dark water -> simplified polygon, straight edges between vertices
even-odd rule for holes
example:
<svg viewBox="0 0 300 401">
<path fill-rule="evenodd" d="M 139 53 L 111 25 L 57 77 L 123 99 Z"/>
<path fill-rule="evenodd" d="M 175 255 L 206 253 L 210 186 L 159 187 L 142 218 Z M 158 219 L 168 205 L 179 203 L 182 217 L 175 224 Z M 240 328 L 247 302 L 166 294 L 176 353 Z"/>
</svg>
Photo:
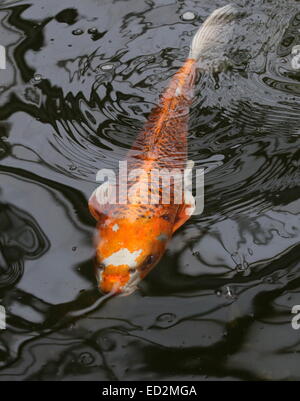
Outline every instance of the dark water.
<svg viewBox="0 0 300 401">
<path fill-rule="evenodd" d="M 211 61 L 218 71 L 207 69 L 198 79 L 195 99 L 191 112 L 189 143 L 190 156 L 198 166 L 205 167 L 205 210 L 201 216 L 195 216 L 176 233 L 164 258 L 133 295 L 100 302 L 93 273 L 93 254 L 92 237 L 95 224 L 87 209 L 87 200 L 96 186 L 95 175 L 99 168 L 114 166 L 124 156 L 170 77 L 184 61 L 192 35 L 208 15 L 226 1 L 123 0 L 47 0 L 23 1 L 1 0 L 0 39 L 7 49 L 7 69 L 0 72 L 0 302 L 7 310 L 7 331 L 0 331 L 0 380 L 39 380 L 174 379 L 199 380 L 222 379 L 249 380 L 300 379 L 300 332 L 291 327 L 291 308 L 300 302 L 299 224 L 300 208 L 299 199 L 300 71 L 293 67 L 292 49 L 300 43 L 300 2 L 290 0 L 240 1 L 247 14 L 238 22 L 228 43 Z M 192 21 L 183 17 L 188 10 L 196 15 Z"/>
</svg>

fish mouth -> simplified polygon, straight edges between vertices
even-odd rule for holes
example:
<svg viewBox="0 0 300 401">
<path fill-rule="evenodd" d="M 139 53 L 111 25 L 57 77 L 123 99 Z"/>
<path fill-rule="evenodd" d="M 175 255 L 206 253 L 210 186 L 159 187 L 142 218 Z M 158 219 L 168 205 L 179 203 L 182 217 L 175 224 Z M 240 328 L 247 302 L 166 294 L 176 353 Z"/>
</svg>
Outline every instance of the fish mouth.
<svg viewBox="0 0 300 401">
<path fill-rule="evenodd" d="M 139 273 L 137 269 L 133 272 L 129 274 L 129 278 L 125 283 L 126 276 L 119 275 L 119 278 L 116 274 L 116 277 L 105 277 L 105 269 L 101 269 L 97 268 L 96 272 L 96 276 L 98 285 L 98 289 L 101 294 L 106 294 L 110 292 L 114 292 L 120 296 L 125 296 L 129 295 L 135 291 L 138 283 L 141 279 Z"/>
<path fill-rule="evenodd" d="M 141 280 L 140 275 L 137 269 L 136 270 L 136 271 L 130 275 L 130 279 L 129 280 L 126 284 L 121 287 L 121 291 L 120 296 L 126 296 L 131 294 L 137 289 L 137 285 L 140 281 Z"/>
</svg>

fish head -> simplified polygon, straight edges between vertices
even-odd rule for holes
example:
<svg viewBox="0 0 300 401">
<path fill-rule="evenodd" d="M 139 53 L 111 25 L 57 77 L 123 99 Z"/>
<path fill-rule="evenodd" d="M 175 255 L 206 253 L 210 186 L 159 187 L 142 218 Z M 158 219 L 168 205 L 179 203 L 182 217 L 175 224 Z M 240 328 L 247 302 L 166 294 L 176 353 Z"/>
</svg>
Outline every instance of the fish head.
<svg viewBox="0 0 300 401">
<path fill-rule="evenodd" d="M 100 291 L 104 293 L 112 292 L 127 295 L 131 294 L 136 288 L 140 280 L 144 278 L 159 261 L 164 253 L 167 243 L 172 234 L 172 225 L 159 217 L 153 217 L 151 218 L 108 218 L 98 226 L 96 241 L 96 275 Z"/>
</svg>

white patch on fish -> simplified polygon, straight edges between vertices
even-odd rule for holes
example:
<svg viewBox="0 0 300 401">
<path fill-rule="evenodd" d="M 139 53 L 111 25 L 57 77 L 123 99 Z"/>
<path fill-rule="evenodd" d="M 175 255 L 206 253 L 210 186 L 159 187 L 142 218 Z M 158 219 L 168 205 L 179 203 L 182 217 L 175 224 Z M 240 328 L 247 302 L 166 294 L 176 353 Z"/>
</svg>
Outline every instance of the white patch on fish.
<svg viewBox="0 0 300 401">
<path fill-rule="evenodd" d="M 141 249 L 137 251 L 131 252 L 126 248 L 122 248 L 105 259 L 102 263 L 106 266 L 110 265 L 117 266 L 124 265 L 128 265 L 128 267 L 133 268 L 137 266 L 136 258 L 142 253 L 142 249 Z"/>
<path fill-rule="evenodd" d="M 176 96 L 180 96 L 181 94 L 181 88 L 177 87 L 179 88 L 176 88 L 175 95 Z"/>
<path fill-rule="evenodd" d="M 130 274 L 130 278 L 128 282 L 122 287 L 122 291 L 120 295 L 121 296 L 127 296 L 134 292 L 137 288 L 137 285 L 141 279 L 141 278 L 139 273 L 137 269 L 135 272 Z"/>
<path fill-rule="evenodd" d="M 97 269 L 96 272 L 96 278 L 98 283 L 101 283 L 102 281 L 103 271 L 99 269 Z"/>
<path fill-rule="evenodd" d="M 117 224 L 115 224 L 112 228 L 113 231 L 115 232 L 119 230 L 119 225 Z"/>
</svg>

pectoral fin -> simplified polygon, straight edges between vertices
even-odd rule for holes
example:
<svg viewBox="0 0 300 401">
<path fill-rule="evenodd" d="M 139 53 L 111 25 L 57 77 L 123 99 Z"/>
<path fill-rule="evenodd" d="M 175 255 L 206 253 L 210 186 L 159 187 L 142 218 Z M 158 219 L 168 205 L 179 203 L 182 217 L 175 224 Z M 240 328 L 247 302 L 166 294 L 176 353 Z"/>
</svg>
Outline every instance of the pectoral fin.
<svg viewBox="0 0 300 401">
<path fill-rule="evenodd" d="M 185 192 L 185 203 L 179 207 L 173 228 L 173 233 L 187 221 L 193 213 L 195 209 L 195 200 L 191 192 L 187 190 Z"/>
<path fill-rule="evenodd" d="M 96 201 L 95 190 L 90 197 L 88 204 L 89 208 L 89 210 L 92 216 L 97 220 L 99 220 L 100 214 L 98 210 L 97 204 Z"/>
<path fill-rule="evenodd" d="M 108 183 L 110 182 L 106 181 L 97 188 L 92 194 L 90 198 L 88 203 L 90 212 L 94 218 L 98 221 L 100 219 L 104 212 L 105 208 L 110 201 L 111 203 L 113 198 L 112 195 L 112 190 L 113 192 L 112 186 Z"/>
</svg>

